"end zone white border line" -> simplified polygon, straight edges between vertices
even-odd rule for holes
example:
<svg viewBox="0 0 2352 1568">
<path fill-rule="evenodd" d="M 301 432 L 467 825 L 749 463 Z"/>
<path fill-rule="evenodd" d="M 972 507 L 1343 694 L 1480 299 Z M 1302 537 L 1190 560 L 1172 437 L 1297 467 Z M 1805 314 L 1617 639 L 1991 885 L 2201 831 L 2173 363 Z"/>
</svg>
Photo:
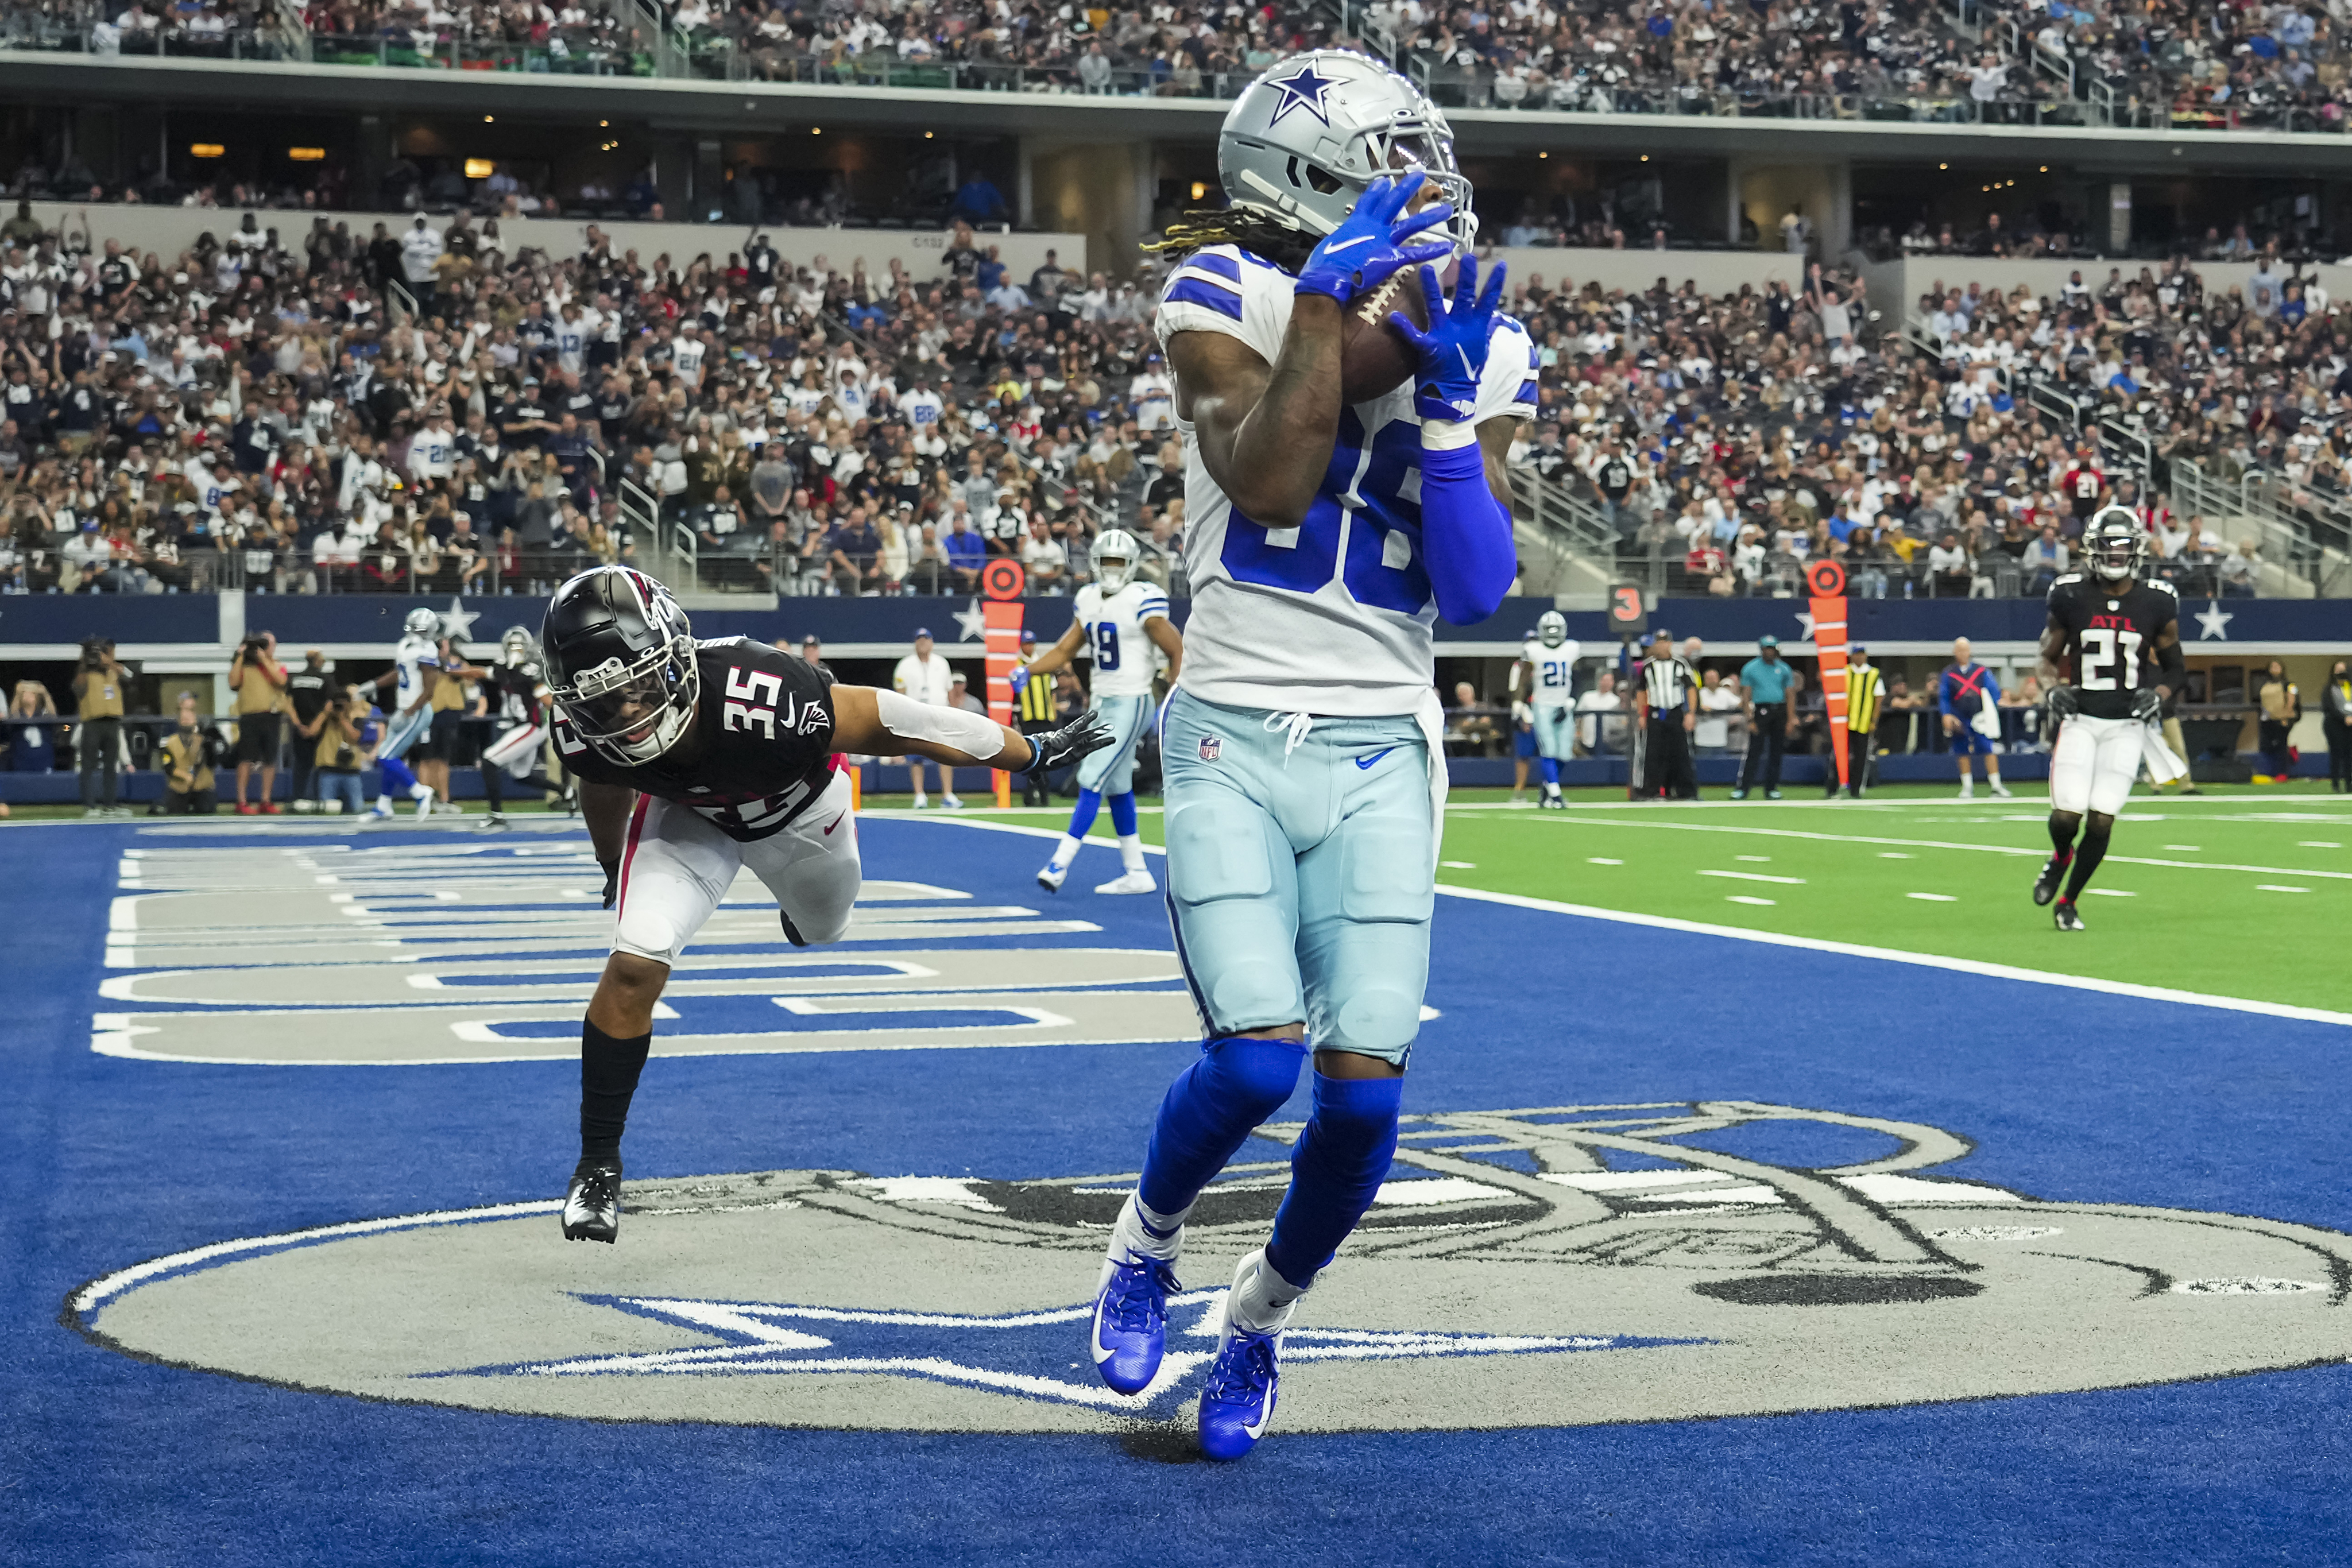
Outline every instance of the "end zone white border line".
<svg viewBox="0 0 2352 1568">
<path fill-rule="evenodd" d="M 2034 970 L 2012 966 L 1696 922 L 1437 883 L 1437 893 L 1477 901 L 1629 925 L 1960 972 L 1989 977 L 2053 986 L 2137 998 L 2341 1026 L 2352 1026 L 2352 1014 L 2086 977 Z M 1063 837 L 1058 830 L 940 815 L 906 819 L 1054 840 Z M 1164 855 L 1164 847 L 1146 845 L 1147 853 Z"/>
</svg>

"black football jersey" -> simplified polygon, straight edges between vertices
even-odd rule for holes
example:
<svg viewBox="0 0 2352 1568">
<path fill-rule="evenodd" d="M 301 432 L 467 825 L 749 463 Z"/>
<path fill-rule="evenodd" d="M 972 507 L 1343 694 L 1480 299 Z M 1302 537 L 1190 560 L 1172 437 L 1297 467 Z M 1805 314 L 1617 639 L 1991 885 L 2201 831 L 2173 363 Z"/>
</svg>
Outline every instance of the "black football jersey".
<svg viewBox="0 0 2352 1568">
<path fill-rule="evenodd" d="M 614 764 L 577 738 L 560 716 L 553 728 L 563 766 L 583 779 L 625 787 L 691 808 L 738 841 L 760 841 L 782 830 L 815 800 L 828 783 L 834 721 L 828 681 L 803 659 L 747 638 L 701 640 L 697 646 L 700 683 L 695 723 L 681 743 L 650 763 L 625 767 Z"/>
<path fill-rule="evenodd" d="M 501 728 L 539 724 L 543 706 L 540 694 L 547 685 L 539 663 L 529 662 L 518 667 L 500 663 L 489 666 L 486 685 L 495 695 L 490 711 Z"/>
<path fill-rule="evenodd" d="M 2120 594 L 2110 592 L 2105 583 L 2076 572 L 2057 578 L 2047 595 L 2050 618 L 2065 632 L 2066 644 L 2063 658 L 2079 695 L 2079 712 L 2100 718 L 2129 718 L 2137 691 L 2156 678 L 2155 646 L 2159 633 L 2178 621 L 2178 594 L 2168 582 L 2136 580 Z"/>
</svg>

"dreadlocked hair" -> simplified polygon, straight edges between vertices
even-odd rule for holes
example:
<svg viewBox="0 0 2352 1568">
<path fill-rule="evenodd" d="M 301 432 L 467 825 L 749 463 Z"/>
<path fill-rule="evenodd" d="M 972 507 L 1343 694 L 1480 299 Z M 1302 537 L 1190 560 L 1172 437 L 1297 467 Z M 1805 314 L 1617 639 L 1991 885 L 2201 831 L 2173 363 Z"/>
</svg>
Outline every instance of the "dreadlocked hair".
<svg viewBox="0 0 2352 1568">
<path fill-rule="evenodd" d="M 1165 229 L 1163 238 L 1144 242 L 1139 248 L 1152 255 L 1181 255 L 1213 246 L 1230 245 L 1251 252 L 1286 270 L 1296 272 L 1312 251 L 1315 239 L 1244 207 L 1190 209 Z"/>
</svg>

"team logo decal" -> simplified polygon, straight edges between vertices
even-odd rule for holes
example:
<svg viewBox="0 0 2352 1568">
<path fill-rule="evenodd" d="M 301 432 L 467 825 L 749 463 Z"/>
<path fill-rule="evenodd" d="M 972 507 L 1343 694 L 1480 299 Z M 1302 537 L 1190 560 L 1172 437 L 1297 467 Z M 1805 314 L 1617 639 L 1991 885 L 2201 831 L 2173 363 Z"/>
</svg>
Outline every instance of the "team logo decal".
<svg viewBox="0 0 2352 1568">
<path fill-rule="evenodd" d="M 1268 119 L 1269 131 L 1294 111 L 1304 111 L 1328 127 L 1327 98 L 1339 84 L 1338 78 L 1321 74 L 1311 60 L 1286 77 L 1270 79 L 1266 84 L 1280 96 Z"/>
<path fill-rule="evenodd" d="M 1292 1331 L 1282 1422 L 1287 1432 L 1578 1425 L 1858 1407 L 2145 1385 L 2340 1362 L 2352 1351 L 2352 1237 L 2314 1226 L 2117 1204 L 2048 1202 L 1934 1170 L 1970 1153 L 1967 1140 L 1927 1124 L 1743 1101 L 1428 1113 L 1407 1118 L 1390 1182 Z M 1194 1211 L 1161 1379 L 1132 1399 L 1101 1386 L 1087 1361 L 1089 1297 L 1104 1234 L 1132 1175 L 1031 1180 L 782 1171 L 630 1184 L 619 1247 L 565 1247 L 547 1201 L 372 1221 L 202 1247 L 97 1280 L 68 1298 L 63 1321 L 100 1343 L 146 1358 L 326 1392 L 516 1413 L 839 1428 L 1000 1432 L 1118 1430 L 1185 1420 L 1213 1346 L 1221 1281 L 1272 1219 L 1287 1166 L 1248 1152 Z M 1297 1136 L 1291 1124 L 1263 1130 L 1276 1146 Z"/>
</svg>

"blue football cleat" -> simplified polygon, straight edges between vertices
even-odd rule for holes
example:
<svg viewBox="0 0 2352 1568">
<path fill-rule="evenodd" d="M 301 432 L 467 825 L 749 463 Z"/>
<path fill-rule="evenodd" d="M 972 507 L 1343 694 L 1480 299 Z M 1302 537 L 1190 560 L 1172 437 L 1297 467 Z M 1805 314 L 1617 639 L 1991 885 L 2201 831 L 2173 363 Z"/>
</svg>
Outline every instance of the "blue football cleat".
<svg viewBox="0 0 2352 1568">
<path fill-rule="evenodd" d="M 1265 1433 L 1277 1400 L 1281 1333 L 1254 1333 L 1228 1327 L 1218 1354 L 1211 1367 L 1199 1407 L 1199 1439 L 1203 1455 L 1213 1460 L 1233 1460 L 1244 1457 Z"/>
<path fill-rule="evenodd" d="M 1181 1290 L 1170 1263 L 1148 1257 L 1133 1256 L 1128 1260 L 1109 1260 L 1097 1294 L 1090 1333 L 1090 1351 L 1098 1373 L 1107 1385 L 1123 1395 L 1136 1395 L 1149 1386 L 1160 1372 L 1165 1348 L 1168 1294 Z"/>
</svg>

